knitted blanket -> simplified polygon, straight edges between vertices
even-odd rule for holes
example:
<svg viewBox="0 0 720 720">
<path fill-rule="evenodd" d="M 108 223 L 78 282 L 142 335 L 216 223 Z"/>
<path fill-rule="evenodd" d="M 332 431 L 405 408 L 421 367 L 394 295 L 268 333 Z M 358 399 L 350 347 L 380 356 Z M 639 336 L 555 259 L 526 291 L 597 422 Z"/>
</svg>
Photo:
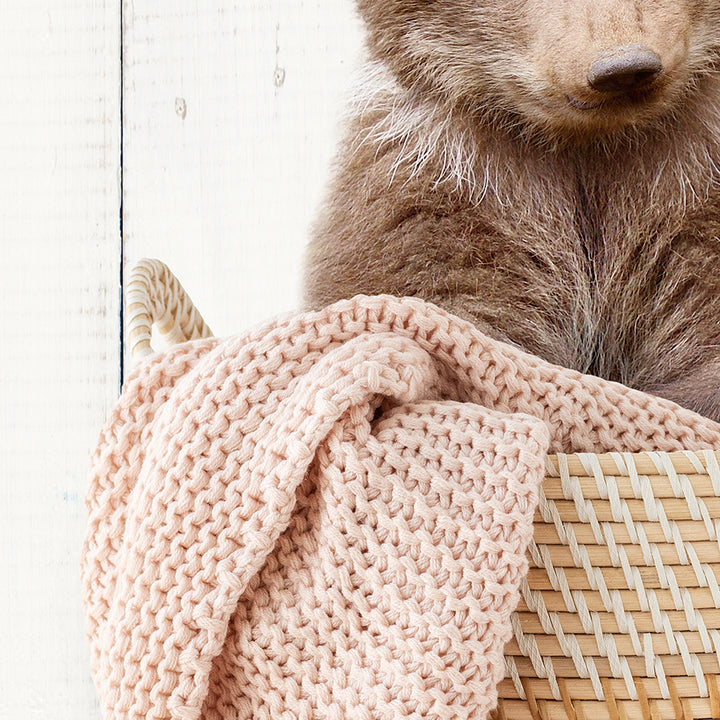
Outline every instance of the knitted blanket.
<svg viewBox="0 0 720 720">
<path fill-rule="evenodd" d="M 510 615 L 516 605 L 546 453 L 720 448 L 720 426 L 664 400 L 552 365 L 480 334 L 473 326 L 417 299 L 359 298 L 269 324 L 241 337 L 190 342 L 143 362 L 128 380 L 96 449 L 87 500 L 88 526 L 82 561 L 83 592 L 93 672 L 105 718 L 353 720 L 484 718 L 497 702 L 496 685 L 503 675 L 503 646 L 510 636 Z"/>
</svg>

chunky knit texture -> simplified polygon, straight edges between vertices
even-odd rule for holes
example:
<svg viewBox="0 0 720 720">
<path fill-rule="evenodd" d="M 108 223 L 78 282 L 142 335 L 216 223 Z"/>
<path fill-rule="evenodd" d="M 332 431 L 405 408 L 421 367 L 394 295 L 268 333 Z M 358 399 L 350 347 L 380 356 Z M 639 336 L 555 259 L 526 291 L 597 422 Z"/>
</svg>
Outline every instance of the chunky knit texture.
<svg viewBox="0 0 720 720">
<path fill-rule="evenodd" d="M 129 379 L 95 451 L 88 497 L 88 530 L 83 552 L 82 577 L 93 670 L 105 718 L 352 720 L 484 718 L 494 705 L 519 584 L 527 569 L 525 554 L 547 451 L 587 452 L 720 448 L 720 426 L 664 400 L 554 366 L 481 335 L 471 325 L 419 300 L 357 297 L 320 311 L 274 322 L 236 339 L 194 341 L 144 361 Z"/>
</svg>

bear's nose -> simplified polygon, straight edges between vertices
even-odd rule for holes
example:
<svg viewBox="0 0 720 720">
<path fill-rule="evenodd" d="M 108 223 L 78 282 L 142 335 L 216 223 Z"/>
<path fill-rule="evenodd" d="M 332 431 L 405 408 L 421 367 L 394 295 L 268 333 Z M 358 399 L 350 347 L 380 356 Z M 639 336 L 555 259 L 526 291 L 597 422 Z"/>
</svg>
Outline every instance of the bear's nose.
<svg viewBox="0 0 720 720">
<path fill-rule="evenodd" d="M 592 65 L 588 74 L 588 81 L 591 87 L 597 91 L 605 93 L 618 92 L 624 92 L 641 89 L 649 85 L 663 70 L 661 58 L 653 51 L 640 45 L 629 45 L 617 48 L 607 53 L 603 53 Z"/>
</svg>

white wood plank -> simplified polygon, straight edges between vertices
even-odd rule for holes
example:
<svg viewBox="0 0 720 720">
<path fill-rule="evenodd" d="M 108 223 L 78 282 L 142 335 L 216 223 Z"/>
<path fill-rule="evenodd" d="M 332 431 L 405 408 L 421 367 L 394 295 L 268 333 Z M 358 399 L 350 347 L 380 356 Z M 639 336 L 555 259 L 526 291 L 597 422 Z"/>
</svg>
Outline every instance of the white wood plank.
<svg viewBox="0 0 720 720">
<path fill-rule="evenodd" d="M 0 308 L 0 531 L 0 718 L 45 718 L 57 720 L 98 717 L 81 614 L 78 563 L 85 522 L 83 505 L 89 450 L 117 392 L 119 360 L 119 12 L 117 0 L 28 0 L 0 5 Z"/>
<path fill-rule="evenodd" d="M 217 335 L 231 334 L 273 315 L 298 307 L 302 257 L 309 225 L 319 203 L 337 135 L 338 123 L 360 50 L 360 27 L 350 0 L 216 0 L 160 7 L 153 0 L 134 0 L 125 4 L 124 185 L 124 223 L 126 256 L 129 266 L 142 256 L 160 257 L 175 271 Z"/>
</svg>

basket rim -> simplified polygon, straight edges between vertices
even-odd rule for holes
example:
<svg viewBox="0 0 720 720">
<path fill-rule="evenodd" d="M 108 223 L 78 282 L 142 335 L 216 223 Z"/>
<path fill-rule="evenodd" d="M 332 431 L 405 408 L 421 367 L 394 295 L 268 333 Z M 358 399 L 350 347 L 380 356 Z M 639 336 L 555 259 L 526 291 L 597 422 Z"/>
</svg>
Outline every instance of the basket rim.
<svg viewBox="0 0 720 720">
<path fill-rule="evenodd" d="M 637 475 L 659 475 L 672 477 L 678 474 L 707 474 L 720 480 L 720 451 L 710 448 L 698 450 L 684 450 L 669 452 L 664 451 L 620 452 L 613 452 L 596 454 L 590 453 L 554 453 L 547 456 L 545 472 L 547 477 L 561 478 L 568 476 L 596 477 L 604 475 L 620 477 L 633 477 Z"/>
</svg>

